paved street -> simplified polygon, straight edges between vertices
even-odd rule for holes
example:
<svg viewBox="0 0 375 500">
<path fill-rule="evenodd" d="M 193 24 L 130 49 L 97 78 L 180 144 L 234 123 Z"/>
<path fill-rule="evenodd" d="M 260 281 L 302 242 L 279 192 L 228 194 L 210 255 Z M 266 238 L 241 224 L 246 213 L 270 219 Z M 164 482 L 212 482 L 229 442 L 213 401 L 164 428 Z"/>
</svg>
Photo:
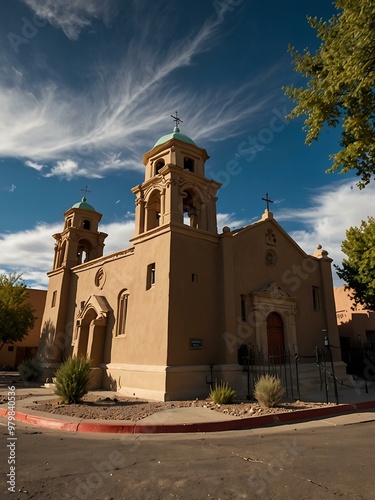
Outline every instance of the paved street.
<svg viewBox="0 0 375 500">
<path fill-rule="evenodd" d="M 51 431 L 16 422 L 16 492 L 4 496 L 9 466 L 6 462 L 10 449 L 5 419 L 0 419 L 1 445 L 1 498 L 22 499 L 88 499 L 92 500 L 143 499 L 250 499 L 255 498 L 326 499 L 336 498 L 369 499 L 374 498 L 374 461 L 373 450 L 375 427 L 375 413 L 368 412 L 365 422 L 347 425 L 339 418 L 258 430 L 186 435 L 152 435 L 130 436 L 83 434 Z"/>
</svg>

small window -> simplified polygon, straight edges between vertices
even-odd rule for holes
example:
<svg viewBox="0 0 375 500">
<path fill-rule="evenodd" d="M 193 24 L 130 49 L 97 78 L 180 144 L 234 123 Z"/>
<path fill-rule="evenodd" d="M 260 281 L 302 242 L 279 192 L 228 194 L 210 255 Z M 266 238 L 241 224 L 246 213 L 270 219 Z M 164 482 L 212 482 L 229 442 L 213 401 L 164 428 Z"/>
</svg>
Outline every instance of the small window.
<svg viewBox="0 0 375 500">
<path fill-rule="evenodd" d="M 13 352 L 14 350 L 14 345 L 10 345 L 9 347 L 8 345 L 8 352 Z"/>
<path fill-rule="evenodd" d="M 55 307 L 56 303 L 57 293 L 57 291 L 54 291 L 52 297 L 51 307 Z"/>
<path fill-rule="evenodd" d="M 154 284 L 155 286 L 156 278 L 156 268 L 155 263 L 151 263 L 153 264 L 149 264 L 147 268 L 147 276 L 146 289 L 150 289 Z"/>
<path fill-rule="evenodd" d="M 242 322 L 246 322 L 247 321 L 246 306 L 246 297 L 243 295 L 241 295 L 241 304 L 240 302 L 241 308 L 241 320 Z"/>
<path fill-rule="evenodd" d="M 83 223 L 83 229 L 88 230 L 90 230 L 91 224 L 89 220 L 84 220 Z"/>
<path fill-rule="evenodd" d="M 194 160 L 190 158 L 186 157 L 184 159 L 184 169 L 186 169 L 192 172 L 194 172 Z"/>
<path fill-rule="evenodd" d="M 192 281 L 193 283 L 197 283 L 197 274 L 193 273 L 192 276 Z"/>
<path fill-rule="evenodd" d="M 319 288 L 315 286 L 313 286 L 312 289 L 313 308 L 316 311 L 320 310 L 320 299 Z"/>
</svg>

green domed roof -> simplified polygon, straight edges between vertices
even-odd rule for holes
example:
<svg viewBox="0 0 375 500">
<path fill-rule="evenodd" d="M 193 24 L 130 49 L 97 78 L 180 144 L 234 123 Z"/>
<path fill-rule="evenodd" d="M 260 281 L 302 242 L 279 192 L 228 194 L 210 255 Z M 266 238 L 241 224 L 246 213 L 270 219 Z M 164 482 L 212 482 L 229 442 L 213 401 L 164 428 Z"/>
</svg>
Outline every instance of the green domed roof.
<svg viewBox="0 0 375 500">
<path fill-rule="evenodd" d="M 155 147 L 168 141 L 174 138 L 184 142 L 186 142 L 190 144 L 195 145 L 194 141 L 190 138 L 184 134 L 180 133 L 180 129 L 177 127 L 175 127 L 172 133 L 163 136 L 155 143 L 154 147 Z"/>
<path fill-rule="evenodd" d="M 90 204 L 86 203 L 86 199 L 84 196 L 81 201 L 81 202 L 74 204 L 72 208 L 76 208 L 88 210 L 95 211 L 94 206 L 93 208 Z"/>
</svg>

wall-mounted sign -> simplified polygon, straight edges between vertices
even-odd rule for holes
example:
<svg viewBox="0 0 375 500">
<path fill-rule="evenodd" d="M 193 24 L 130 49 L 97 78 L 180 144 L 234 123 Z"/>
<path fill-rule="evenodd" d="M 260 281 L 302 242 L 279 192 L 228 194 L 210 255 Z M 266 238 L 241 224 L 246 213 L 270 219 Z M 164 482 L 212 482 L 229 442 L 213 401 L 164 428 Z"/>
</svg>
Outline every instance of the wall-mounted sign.
<svg viewBox="0 0 375 500">
<path fill-rule="evenodd" d="M 190 341 L 190 349 L 193 350 L 202 349 L 203 347 L 203 340 L 201 339 L 195 338 L 191 338 Z"/>
</svg>

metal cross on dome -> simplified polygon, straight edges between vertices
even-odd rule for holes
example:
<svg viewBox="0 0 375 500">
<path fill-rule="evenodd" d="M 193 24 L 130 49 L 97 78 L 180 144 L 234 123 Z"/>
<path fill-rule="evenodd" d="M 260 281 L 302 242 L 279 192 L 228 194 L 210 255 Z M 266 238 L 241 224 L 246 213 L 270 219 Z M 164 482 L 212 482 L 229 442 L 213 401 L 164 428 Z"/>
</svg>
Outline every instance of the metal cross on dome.
<svg viewBox="0 0 375 500">
<path fill-rule="evenodd" d="M 85 198 L 88 192 L 89 193 L 90 193 L 90 189 L 89 191 L 87 184 L 84 189 L 81 189 L 82 193 L 83 191 Z"/>
<path fill-rule="evenodd" d="M 179 123 L 183 123 L 183 121 L 178 117 L 178 113 L 177 111 L 175 112 L 176 116 L 171 115 L 171 116 L 175 122 L 175 127 L 178 128 Z"/>
<path fill-rule="evenodd" d="M 262 200 L 265 201 L 266 201 L 266 208 L 268 212 L 269 210 L 269 203 L 275 203 L 272 200 L 268 198 L 268 193 L 266 193 L 266 197 L 264 199 L 262 196 Z"/>
</svg>

